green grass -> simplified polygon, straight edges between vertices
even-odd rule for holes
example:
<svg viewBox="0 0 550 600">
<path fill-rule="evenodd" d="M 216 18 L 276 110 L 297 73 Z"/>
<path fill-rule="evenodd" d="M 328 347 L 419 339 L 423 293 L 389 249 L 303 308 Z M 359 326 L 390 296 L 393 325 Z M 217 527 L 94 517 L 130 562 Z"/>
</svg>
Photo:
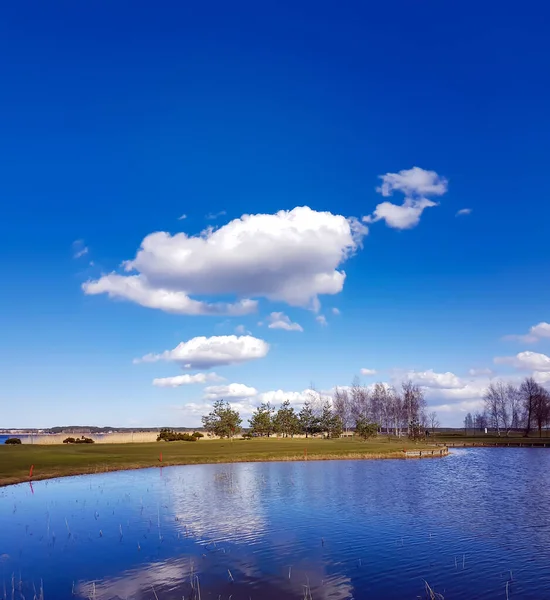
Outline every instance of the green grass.
<svg viewBox="0 0 550 600">
<path fill-rule="evenodd" d="M 307 459 L 322 460 L 350 458 L 386 458 L 403 456 L 403 448 L 412 449 L 428 448 L 427 444 L 414 444 L 407 440 L 398 440 L 377 439 L 365 441 L 349 439 L 327 440 L 326 439 L 261 439 L 228 441 L 212 440 L 203 440 L 195 442 L 144 443 L 77 445 L 42 445 L 0 446 L 0 486 L 28 481 L 30 465 L 34 465 L 33 481 L 56 477 L 160 466 L 159 455 L 162 451 L 162 466 L 193 464 L 289 460 L 303 460 L 307 450 Z"/>
<path fill-rule="evenodd" d="M 539 438 L 538 433 L 533 433 L 527 438 L 520 434 L 514 432 L 507 436 L 503 434 L 499 437 L 495 434 L 491 433 L 486 435 L 482 433 L 474 435 L 470 434 L 466 435 L 462 432 L 455 432 L 446 434 L 442 433 L 429 438 L 432 443 L 464 444 L 482 444 L 480 443 L 492 444 L 521 443 L 538 445 L 550 444 L 550 439 L 544 431 L 543 437 Z"/>
</svg>

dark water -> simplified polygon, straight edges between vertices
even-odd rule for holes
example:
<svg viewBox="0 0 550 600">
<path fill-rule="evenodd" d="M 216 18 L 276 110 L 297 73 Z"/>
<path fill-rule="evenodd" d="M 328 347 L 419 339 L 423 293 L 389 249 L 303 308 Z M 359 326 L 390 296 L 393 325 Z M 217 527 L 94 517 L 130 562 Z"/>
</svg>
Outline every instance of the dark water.
<svg viewBox="0 0 550 600">
<path fill-rule="evenodd" d="M 73 598 L 167 600 L 199 598 L 233 600 L 311 599 L 425 599 L 425 581 L 446 599 L 509 599 L 538 600 L 550 597 L 550 450 L 538 449 L 472 449 L 458 451 L 444 459 L 241 464 L 176 467 L 63 479 L 0 489 L 0 598 L 26 599 L 67 600 Z"/>
</svg>

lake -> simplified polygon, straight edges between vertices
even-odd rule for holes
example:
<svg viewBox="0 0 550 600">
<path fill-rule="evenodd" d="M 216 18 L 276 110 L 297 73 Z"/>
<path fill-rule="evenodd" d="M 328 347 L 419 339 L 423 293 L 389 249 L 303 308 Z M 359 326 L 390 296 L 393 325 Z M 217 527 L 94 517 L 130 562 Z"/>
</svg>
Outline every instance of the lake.
<svg viewBox="0 0 550 600">
<path fill-rule="evenodd" d="M 539 600 L 550 595 L 550 450 L 540 449 L 465 449 L 440 459 L 257 463 L 160 468 L 61 479 L 0 488 L 0 598 L 62 600 L 78 598 L 139 600 L 224 599 L 407 599 L 426 598 L 425 581 L 447 600 L 461 598 Z"/>
</svg>

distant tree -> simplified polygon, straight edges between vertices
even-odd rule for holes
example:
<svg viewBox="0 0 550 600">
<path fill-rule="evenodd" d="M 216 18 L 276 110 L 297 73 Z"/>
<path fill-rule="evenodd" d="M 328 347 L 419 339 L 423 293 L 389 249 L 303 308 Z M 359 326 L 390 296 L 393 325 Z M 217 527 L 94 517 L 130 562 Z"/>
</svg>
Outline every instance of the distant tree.
<svg viewBox="0 0 550 600">
<path fill-rule="evenodd" d="M 504 402 L 505 386 L 502 382 L 491 382 L 489 385 L 483 396 L 486 412 L 490 425 L 495 428 L 499 437 L 501 432 L 501 410 L 500 408 Z"/>
<path fill-rule="evenodd" d="M 472 430 L 474 426 L 474 422 L 471 413 L 468 412 L 464 419 L 464 426 L 465 434 L 467 435 L 469 430 Z"/>
<path fill-rule="evenodd" d="M 433 434 L 435 433 L 435 429 L 440 427 L 440 423 L 438 419 L 437 412 L 433 411 L 429 413 L 428 418 L 432 433 Z"/>
<path fill-rule="evenodd" d="M 539 432 L 539 437 L 542 437 L 542 430 L 543 426 L 548 426 L 550 419 L 550 395 L 546 389 L 542 388 L 540 392 L 537 396 L 534 406 L 533 414 L 535 422 Z"/>
<path fill-rule="evenodd" d="M 367 419 L 361 418 L 356 421 L 355 426 L 355 431 L 356 435 L 365 440 L 376 436 L 378 429 L 378 424 L 370 421 Z"/>
<path fill-rule="evenodd" d="M 337 387 L 334 392 L 333 399 L 333 406 L 335 414 L 339 417 L 342 422 L 343 426 L 346 431 L 350 428 L 353 423 L 352 399 L 351 399 L 347 389 Z"/>
<path fill-rule="evenodd" d="M 323 406 L 320 422 L 321 431 L 326 432 L 328 438 L 334 438 L 341 436 L 343 429 L 342 422 L 339 416 L 335 414 L 330 403 L 327 399 Z"/>
<path fill-rule="evenodd" d="M 11 438 L 6 439 L 4 443 L 8 445 L 18 445 L 22 444 L 21 439 L 13 437 Z"/>
<path fill-rule="evenodd" d="M 290 402 L 287 398 L 282 404 L 275 416 L 274 421 L 274 426 L 275 432 L 283 435 L 283 437 L 293 436 L 300 432 L 300 420 L 293 407 L 290 406 Z"/>
<path fill-rule="evenodd" d="M 477 412 L 473 415 L 474 425 L 474 431 L 479 430 L 477 431 L 483 432 L 488 426 L 488 421 L 486 413 Z"/>
<path fill-rule="evenodd" d="M 424 439 L 426 434 L 426 429 L 424 425 L 420 421 L 416 416 L 408 425 L 408 438 L 415 441 L 419 440 Z"/>
<path fill-rule="evenodd" d="M 524 413 L 525 437 L 528 437 L 532 426 L 537 403 L 540 395 L 544 390 L 535 380 L 533 377 L 526 377 L 520 386 L 519 391 Z"/>
<path fill-rule="evenodd" d="M 249 420 L 251 433 L 258 436 L 265 436 L 269 437 L 274 431 L 274 418 L 275 408 L 268 402 L 264 402 L 255 410 Z"/>
<path fill-rule="evenodd" d="M 425 413 L 426 401 L 423 392 L 419 386 L 412 383 L 413 382 L 409 380 L 402 383 L 402 397 L 404 414 L 406 415 L 406 421 L 408 425 L 408 432 L 410 437 L 411 431 L 411 425 L 417 423 L 421 427 L 425 426 L 426 422 L 426 417 Z"/>
<path fill-rule="evenodd" d="M 202 421 L 205 428 L 208 432 L 222 438 L 232 438 L 240 432 L 242 421 L 238 412 L 232 409 L 229 403 L 221 399 L 214 402 L 213 410 L 209 414 L 202 417 Z"/>
<path fill-rule="evenodd" d="M 299 414 L 300 430 L 305 434 L 306 438 L 320 432 L 320 424 L 319 419 L 315 413 L 312 401 L 307 398 Z"/>
</svg>

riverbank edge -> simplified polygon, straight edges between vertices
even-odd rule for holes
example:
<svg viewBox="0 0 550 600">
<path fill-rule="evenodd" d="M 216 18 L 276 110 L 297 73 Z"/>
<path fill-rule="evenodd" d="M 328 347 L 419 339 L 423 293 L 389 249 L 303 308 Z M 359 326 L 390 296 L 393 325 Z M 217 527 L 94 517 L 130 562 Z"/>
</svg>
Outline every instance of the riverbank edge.
<svg viewBox="0 0 550 600">
<path fill-rule="evenodd" d="M 104 473 L 127 471 L 156 468 L 213 464 L 221 465 L 226 464 L 267 462 L 299 462 L 341 460 L 366 460 L 399 459 L 403 460 L 431 458 L 443 458 L 449 454 L 448 448 L 441 448 L 437 450 L 429 450 L 399 451 L 383 453 L 351 453 L 346 455 L 320 454 L 308 456 L 298 455 L 282 457 L 260 457 L 256 459 L 249 457 L 245 457 L 241 460 L 237 457 L 231 461 L 226 458 L 222 460 L 169 461 L 161 464 L 143 465 L 98 465 L 87 468 L 71 469 L 65 472 L 53 472 L 22 477 L 0 478 L 0 488 L 27 483 L 70 477 L 74 477 Z"/>
</svg>

